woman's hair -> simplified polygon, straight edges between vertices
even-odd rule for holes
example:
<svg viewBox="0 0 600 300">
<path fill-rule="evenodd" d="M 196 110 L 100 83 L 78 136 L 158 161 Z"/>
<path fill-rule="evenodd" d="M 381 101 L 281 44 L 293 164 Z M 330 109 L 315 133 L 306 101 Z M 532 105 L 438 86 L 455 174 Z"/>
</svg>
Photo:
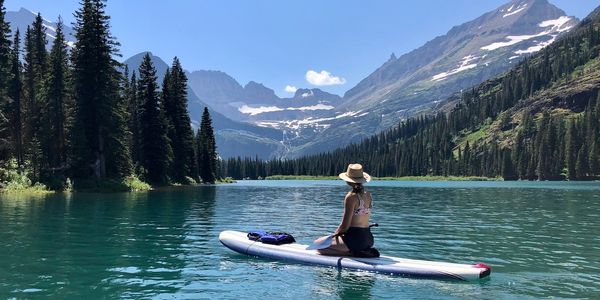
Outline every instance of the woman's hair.
<svg viewBox="0 0 600 300">
<path fill-rule="evenodd" d="M 358 194 L 362 194 L 364 192 L 364 188 L 363 184 L 359 183 L 354 183 L 348 182 L 348 186 L 349 184 L 352 188 L 352 192 Z"/>
</svg>

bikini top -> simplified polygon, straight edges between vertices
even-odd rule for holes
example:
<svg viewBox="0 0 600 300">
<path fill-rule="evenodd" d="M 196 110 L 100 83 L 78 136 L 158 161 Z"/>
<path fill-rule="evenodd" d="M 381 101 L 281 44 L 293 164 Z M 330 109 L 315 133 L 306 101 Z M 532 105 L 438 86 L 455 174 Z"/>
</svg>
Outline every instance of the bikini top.
<svg viewBox="0 0 600 300">
<path fill-rule="evenodd" d="M 354 210 L 354 215 L 366 215 L 371 213 L 372 207 L 373 206 L 371 202 L 371 207 L 365 207 L 365 203 L 361 196 L 358 193 L 356 194 L 359 200 L 359 207 Z"/>
</svg>

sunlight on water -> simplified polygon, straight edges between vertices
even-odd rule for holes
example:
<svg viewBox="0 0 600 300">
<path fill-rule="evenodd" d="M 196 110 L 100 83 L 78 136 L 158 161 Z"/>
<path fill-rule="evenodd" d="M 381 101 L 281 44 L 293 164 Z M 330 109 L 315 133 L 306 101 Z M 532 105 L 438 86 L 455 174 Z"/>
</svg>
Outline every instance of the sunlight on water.
<svg viewBox="0 0 600 300">
<path fill-rule="evenodd" d="M 600 183 L 504 182 L 373 182 L 367 187 L 374 195 L 374 221 L 382 225 L 374 230 L 376 246 L 383 254 L 409 258 L 465 263 L 485 262 L 494 268 L 490 279 L 472 283 L 412 279 L 355 271 L 340 271 L 330 268 L 289 264 L 239 255 L 220 245 L 218 235 L 220 231 L 262 229 L 292 232 L 299 242 L 308 243 L 318 236 L 332 232 L 339 222 L 346 185 L 336 181 L 243 181 L 235 184 L 136 194 L 98 194 L 52 195 L 31 198 L 0 196 L 0 298 L 149 298 L 162 299 L 185 298 L 347 299 L 388 298 L 519 298 L 560 297 L 593 298 L 600 294 L 600 220 Z"/>
</svg>

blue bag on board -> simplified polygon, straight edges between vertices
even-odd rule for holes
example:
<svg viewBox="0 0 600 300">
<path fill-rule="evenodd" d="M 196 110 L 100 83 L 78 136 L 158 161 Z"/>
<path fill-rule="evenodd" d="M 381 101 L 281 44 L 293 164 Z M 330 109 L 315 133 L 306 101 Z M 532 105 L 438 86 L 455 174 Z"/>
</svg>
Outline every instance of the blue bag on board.
<svg viewBox="0 0 600 300">
<path fill-rule="evenodd" d="M 258 231 L 252 231 L 247 234 L 247 236 L 250 240 L 259 241 L 263 243 L 270 244 L 278 245 L 292 243 L 296 242 L 294 237 L 290 234 L 282 232 L 273 232 L 257 230 Z"/>
</svg>

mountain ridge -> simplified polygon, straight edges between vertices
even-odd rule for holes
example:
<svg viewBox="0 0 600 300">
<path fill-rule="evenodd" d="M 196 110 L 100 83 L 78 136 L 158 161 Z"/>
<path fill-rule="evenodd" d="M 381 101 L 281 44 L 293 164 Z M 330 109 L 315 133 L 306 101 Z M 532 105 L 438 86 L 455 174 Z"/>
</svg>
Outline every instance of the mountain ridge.
<svg viewBox="0 0 600 300">
<path fill-rule="evenodd" d="M 452 94 L 480 83 L 509 69 L 524 58 L 550 44 L 577 23 L 576 18 L 566 16 L 563 11 L 544 0 L 512 1 L 486 13 L 475 19 L 453 27 L 444 35 L 435 38 L 427 42 L 422 46 L 398 57 L 393 55 L 372 73 L 344 94 L 344 104 L 335 109 L 337 113 L 358 112 L 364 116 L 336 120 L 329 127 L 301 145 L 289 156 L 294 157 L 330 150 L 330 144 L 343 145 L 359 141 L 370 136 L 363 132 L 373 133 L 388 129 L 400 120 L 432 110 Z M 356 127 L 363 128 L 364 132 L 357 131 Z"/>
</svg>

